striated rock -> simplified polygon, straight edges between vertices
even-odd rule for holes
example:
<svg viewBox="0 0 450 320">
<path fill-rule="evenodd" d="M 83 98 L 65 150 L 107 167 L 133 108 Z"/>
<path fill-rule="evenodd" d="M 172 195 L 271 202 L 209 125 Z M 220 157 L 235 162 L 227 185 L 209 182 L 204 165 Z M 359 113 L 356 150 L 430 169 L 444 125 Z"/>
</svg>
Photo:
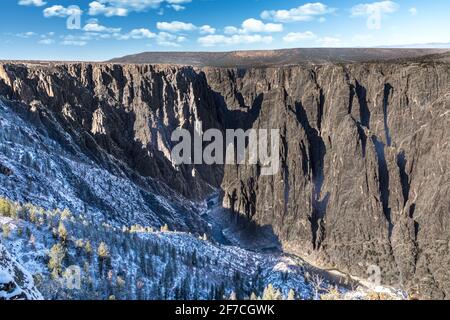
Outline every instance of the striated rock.
<svg viewBox="0 0 450 320">
<path fill-rule="evenodd" d="M 43 300 L 42 296 L 35 286 L 32 276 L 24 270 L 22 266 L 18 262 L 14 260 L 4 247 L 0 242 L 0 300 Z"/>
<path fill-rule="evenodd" d="M 29 116 L 47 126 L 56 121 L 94 161 L 113 171 L 115 166 L 126 167 L 131 180 L 134 175 L 154 178 L 190 199 L 202 199 L 216 188 L 223 190 L 223 206 L 261 226 L 270 226 L 286 250 L 295 252 L 326 268 L 334 268 L 365 278 L 369 266 L 378 265 L 382 272 L 382 282 L 417 292 L 424 297 L 450 298 L 450 283 L 448 272 L 450 265 L 450 147 L 450 65 L 444 62 L 410 61 L 314 65 L 236 69 L 138 65 L 98 64 L 0 65 L 0 93 L 10 100 L 19 101 L 27 106 Z M 254 128 L 281 129 L 281 171 L 273 176 L 261 176 L 258 166 L 174 166 L 170 158 L 170 135 L 175 128 L 182 127 L 193 131 L 195 120 L 203 121 L 203 128 Z"/>
</svg>

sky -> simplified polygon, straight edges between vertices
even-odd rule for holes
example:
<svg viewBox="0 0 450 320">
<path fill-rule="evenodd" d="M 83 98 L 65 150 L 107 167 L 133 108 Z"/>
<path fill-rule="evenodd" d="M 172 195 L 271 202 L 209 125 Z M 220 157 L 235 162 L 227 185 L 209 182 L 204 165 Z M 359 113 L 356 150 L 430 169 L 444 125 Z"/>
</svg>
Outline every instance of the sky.
<svg viewBox="0 0 450 320">
<path fill-rule="evenodd" d="M 0 4 L 0 59 L 35 60 L 75 60 L 104 61 L 115 57 L 147 51 L 213 51 L 258 50 L 306 47 L 370 47 L 393 46 L 450 46 L 450 0 L 399 0 L 395 1 L 325 0 L 319 2 L 294 0 L 74 0 L 2 0 Z"/>
</svg>

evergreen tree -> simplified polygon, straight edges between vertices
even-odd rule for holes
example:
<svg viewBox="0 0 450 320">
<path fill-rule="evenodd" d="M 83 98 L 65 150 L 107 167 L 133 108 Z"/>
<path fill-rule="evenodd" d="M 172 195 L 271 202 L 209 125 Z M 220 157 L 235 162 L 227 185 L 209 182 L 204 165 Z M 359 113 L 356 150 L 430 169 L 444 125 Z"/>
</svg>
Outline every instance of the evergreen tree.
<svg viewBox="0 0 450 320">
<path fill-rule="evenodd" d="M 272 284 L 269 284 L 264 291 L 262 299 L 263 300 L 269 301 L 280 300 L 282 299 L 282 296 L 280 291 L 275 289 L 274 288 Z"/>
<path fill-rule="evenodd" d="M 62 245 L 58 243 L 53 246 L 50 251 L 49 255 L 50 259 L 48 265 L 49 268 L 52 273 L 53 278 L 58 278 L 60 275 L 62 271 L 62 263 L 64 259 L 66 254 L 66 250 L 65 249 Z"/>
<path fill-rule="evenodd" d="M 8 217 L 10 216 L 11 207 L 11 203 L 7 199 L 1 198 L 0 199 L 0 215 L 2 215 Z"/>
<path fill-rule="evenodd" d="M 254 301 L 258 300 L 258 297 L 257 296 L 253 291 L 250 297 L 250 300 Z"/>
<path fill-rule="evenodd" d="M 103 259 L 109 258 L 110 252 L 109 254 L 109 249 L 105 242 L 101 242 L 98 248 L 97 252 L 99 257 Z"/>
<path fill-rule="evenodd" d="M 5 239 L 9 238 L 9 237 L 11 230 L 10 226 L 8 224 L 4 224 L 3 226 L 2 224 L 2 228 L 3 236 Z"/>
<path fill-rule="evenodd" d="M 229 300 L 234 301 L 238 300 L 237 299 L 237 296 L 235 292 L 233 291 L 230 295 Z"/>
<path fill-rule="evenodd" d="M 66 228 L 63 222 L 62 221 L 59 223 L 58 230 L 58 235 L 62 242 L 65 244 L 68 238 L 68 233 Z"/>
<path fill-rule="evenodd" d="M 288 300 L 293 301 L 291 300 L 296 300 L 296 294 L 294 290 L 292 289 L 291 288 L 288 294 L 287 299 Z"/>
</svg>

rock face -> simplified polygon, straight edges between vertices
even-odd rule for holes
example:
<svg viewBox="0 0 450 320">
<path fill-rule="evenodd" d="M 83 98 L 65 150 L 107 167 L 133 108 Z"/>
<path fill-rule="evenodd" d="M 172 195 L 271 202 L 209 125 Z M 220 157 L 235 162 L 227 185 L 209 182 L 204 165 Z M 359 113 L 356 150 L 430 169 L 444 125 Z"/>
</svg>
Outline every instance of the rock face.
<svg viewBox="0 0 450 320">
<path fill-rule="evenodd" d="M 23 269 L 10 255 L 0 242 L 0 300 L 42 300 L 43 298 L 40 292 L 36 288 L 32 276 Z"/>
<path fill-rule="evenodd" d="M 129 179 L 151 178 L 192 200 L 202 199 L 216 188 L 223 190 L 223 206 L 263 226 L 270 226 L 285 248 L 307 257 L 323 267 L 334 268 L 366 278 L 368 268 L 375 265 L 381 268 L 381 282 L 417 292 L 424 297 L 450 298 L 450 234 L 450 66 L 447 62 L 385 62 L 235 69 L 106 64 L 0 65 L 0 92 L 9 102 L 17 100 L 23 113 L 31 115 L 48 128 L 57 123 L 75 140 L 85 154 L 109 171 L 119 167 L 127 173 Z M 195 120 L 202 121 L 204 129 L 251 128 L 281 129 L 281 171 L 273 176 L 261 176 L 257 166 L 174 166 L 170 157 L 172 131 L 179 126 L 193 131 Z"/>
</svg>

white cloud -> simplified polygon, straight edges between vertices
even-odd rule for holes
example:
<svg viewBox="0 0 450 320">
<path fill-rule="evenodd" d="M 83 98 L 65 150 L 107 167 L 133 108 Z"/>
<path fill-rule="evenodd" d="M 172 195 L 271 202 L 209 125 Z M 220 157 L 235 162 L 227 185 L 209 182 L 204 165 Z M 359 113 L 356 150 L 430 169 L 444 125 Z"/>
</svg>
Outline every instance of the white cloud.
<svg viewBox="0 0 450 320">
<path fill-rule="evenodd" d="M 194 24 L 190 23 L 186 23 L 178 21 L 174 21 L 170 22 L 158 22 L 156 27 L 160 30 L 170 32 L 193 31 L 197 29 L 197 28 Z"/>
<path fill-rule="evenodd" d="M 40 44 L 46 45 L 50 45 L 55 43 L 55 40 L 47 38 L 46 39 L 42 39 L 39 41 L 37 42 Z"/>
<path fill-rule="evenodd" d="M 44 9 L 43 13 L 46 18 L 54 17 L 58 17 L 62 18 L 67 17 L 74 15 L 80 15 L 82 14 L 82 10 L 81 10 L 77 7 L 66 7 L 59 5 L 55 5 Z"/>
<path fill-rule="evenodd" d="M 181 42 L 183 42 L 187 40 L 187 38 L 183 36 L 178 36 L 168 33 L 164 32 L 160 32 L 157 36 L 157 44 L 161 46 L 172 47 L 179 47 Z"/>
<path fill-rule="evenodd" d="M 83 46 L 87 45 L 87 41 L 77 40 L 64 40 L 60 43 L 63 45 L 68 46 Z"/>
<path fill-rule="evenodd" d="M 114 28 L 106 27 L 102 25 L 100 25 L 96 19 L 92 19 L 84 26 L 83 30 L 87 32 L 107 33 L 119 33 L 121 30 L 121 28 Z"/>
<path fill-rule="evenodd" d="M 381 21 L 384 15 L 387 14 L 396 12 L 399 8 L 398 4 L 392 1 L 383 1 L 379 2 L 375 2 L 371 3 L 359 4 L 351 8 L 351 17 L 367 17 L 367 28 L 374 30 L 381 29 Z"/>
<path fill-rule="evenodd" d="M 283 37 L 283 41 L 290 43 L 295 43 L 300 42 L 306 40 L 314 39 L 317 37 L 316 36 L 313 32 L 309 31 L 305 31 L 307 32 L 292 32 Z"/>
<path fill-rule="evenodd" d="M 230 35 L 236 34 L 239 33 L 239 29 L 233 26 L 227 26 L 226 28 L 225 26 L 224 32 L 225 34 Z"/>
<path fill-rule="evenodd" d="M 208 47 L 219 45 L 231 45 L 246 44 L 265 43 L 267 44 L 273 42 L 273 36 L 249 35 L 245 35 L 239 34 L 241 35 L 224 36 L 226 35 L 210 35 L 198 38 L 198 42 L 203 46 Z"/>
<path fill-rule="evenodd" d="M 168 6 L 178 12 L 179 11 L 185 10 L 186 8 L 186 7 L 181 5 L 175 4 L 171 5 Z"/>
<path fill-rule="evenodd" d="M 241 34 L 264 33 L 269 33 L 282 32 L 284 28 L 282 24 L 265 23 L 260 20 L 255 19 L 251 18 L 246 20 L 241 24 L 241 29 L 233 26 L 228 26 L 224 28 L 224 33 L 228 35 Z"/>
<path fill-rule="evenodd" d="M 134 29 L 128 33 L 126 34 L 121 35 L 117 35 L 117 37 L 119 40 L 123 40 L 136 39 L 136 40 L 141 39 L 148 39 L 155 38 L 157 35 L 149 30 L 144 28 L 139 28 L 141 29 Z"/>
<path fill-rule="evenodd" d="M 89 3 L 89 15 L 104 15 L 108 17 L 115 16 L 127 16 L 129 11 L 125 8 L 119 7 L 108 7 L 104 5 L 104 4 L 97 1 L 96 1 Z"/>
<path fill-rule="evenodd" d="M 214 34 L 216 33 L 216 29 L 208 25 L 204 25 L 199 28 L 200 29 L 200 33 L 205 34 Z"/>
<path fill-rule="evenodd" d="M 282 32 L 283 30 L 283 25 L 281 24 L 267 23 L 266 24 L 259 20 L 252 18 L 245 20 L 242 24 L 242 25 L 241 33 L 265 33 Z"/>
<path fill-rule="evenodd" d="M 340 39 L 335 37 L 322 37 L 324 38 L 320 38 L 316 41 L 323 47 L 338 47 L 342 45 L 342 43 Z"/>
<path fill-rule="evenodd" d="M 414 7 L 413 7 L 409 9 L 409 13 L 412 15 L 417 15 L 418 13 L 418 9 Z"/>
<path fill-rule="evenodd" d="M 184 8 L 183 4 L 189 3 L 193 0 L 98 0 L 90 3 L 89 6 L 90 7 L 89 12 L 90 15 L 104 15 L 109 17 L 114 16 L 127 16 L 131 12 L 140 12 L 145 11 L 149 9 L 158 9 L 164 2 L 170 7 L 177 11 L 183 10 Z"/>
<path fill-rule="evenodd" d="M 332 13 L 336 11 L 336 9 L 328 7 L 328 6 L 319 2 L 314 3 L 307 3 L 301 6 L 287 10 L 266 10 L 261 13 L 261 19 L 272 20 L 278 22 L 282 22 L 289 23 L 287 22 L 309 21 L 314 20 L 315 17 L 321 16 Z"/>
<path fill-rule="evenodd" d="M 38 7 L 43 6 L 48 2 L 46 2 L 42 0 L 21 0 L 17 3 L 20 5 L 25 6 L 36 6 Z"/>
<path fill-rule="evenodd" d="M 17 37 L 24 38 L 28 38 L 33 37 L 38 35 L 34 32 L 30 31 L 28 32 L 20 33 L 16 34 Z"/>
</svg>

